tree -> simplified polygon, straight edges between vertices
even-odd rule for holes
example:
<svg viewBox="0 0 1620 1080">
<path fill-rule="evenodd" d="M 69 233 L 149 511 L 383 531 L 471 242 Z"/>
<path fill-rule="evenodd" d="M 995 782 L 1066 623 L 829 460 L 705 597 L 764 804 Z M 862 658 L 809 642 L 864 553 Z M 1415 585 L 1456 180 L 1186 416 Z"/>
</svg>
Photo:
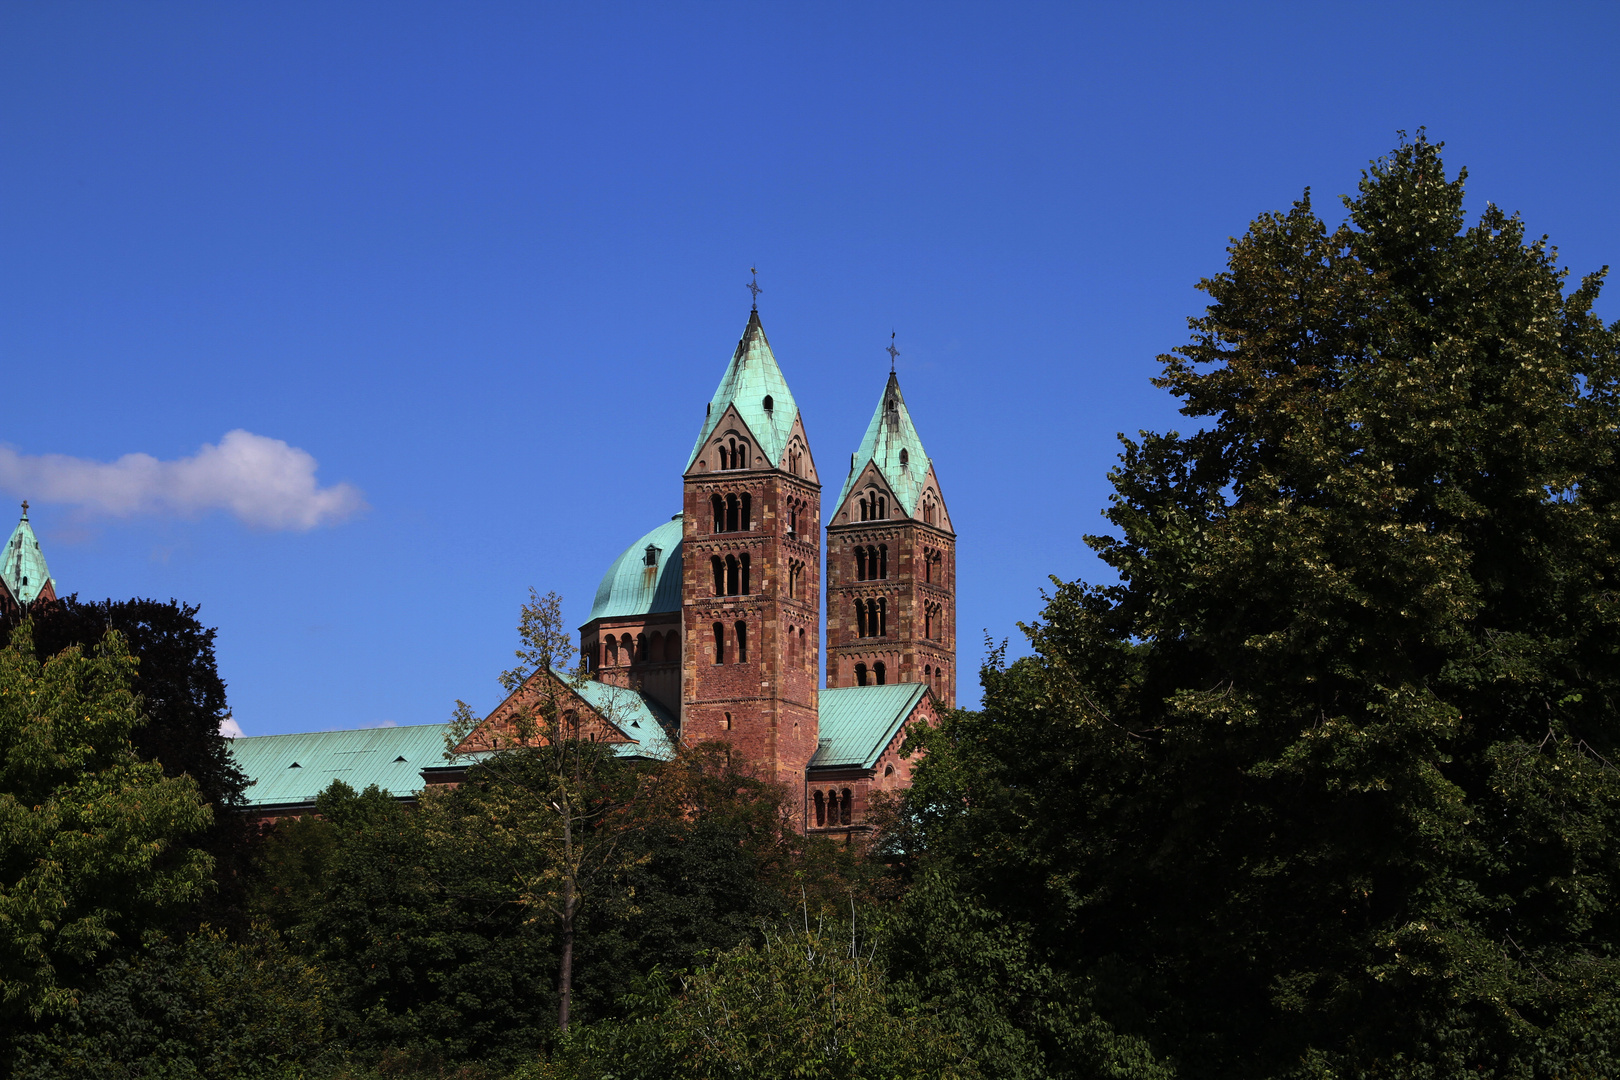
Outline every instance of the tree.
<svg viewBox="0 0 1620 1080">
<path fill-rule="evenodd" d="M 34 643 L 41 660 L 75 644 L 88 649 L 99 643 L 109 628 L 120 632 L 131 655 L 138 661 L 131 682 L 148 720 L 131 735 L 139 757 L 160 762 L 168 776 L 191 775 L 206 801 L 224 806 L 239 804 L 247 780 L 235 763 L 220 727 L 228 712 L 225 684 L 218 673 L 213 644 L 218 630 L 204 627 L 197 618 L 199 607 L 172 600 L 165 602 L 149 599 L 81 601 L 75 593 L 53 603 L 35 604 L 32 610 Z"/>
<path fill-rule="evenodd" d="M 525 1060 L 555 1037 L 555 1001 L 547 984 L 556 970 L 555 936 L 548 922 L 529 920 L 502 890 L 502 868 L 483 848 L 459 841 L 471 829 L 444 829 L 443 817 L 472 810 L 473 801 L 457 792 L 431 792 L 426 795 L 455 805 L 411 809 L 374 785 L 359 793 L 338 781 L 317 797 L 316 816 L 279 822 L 265 834 L 257 863 L 259 882 L 252 895 L 257 915 L 279 928 L 289 949 L 321 971 L 330 983 L 336 1033 L 362 1059 L 394 1058 L 429 1069 L 446 1062 L 503 1065 Z"/>
<path fill-rule="evenodd" d="M 212 860 L 185 842 L 209 824 L 211 816 L 190 777 L 165 777 L 160 767 L 137 758 L 130 740 L 142 721 L 131 686 L 135 665 L 117 631 L 109 631 L 92 655 L 74 645 L 43 662 L 35 656 L 30 623 L 23 622 L 0 655 L 0 1015 L 38 1017 L 71 1011 L 88 970 L 121 942 L 132 946 L 145 928 L 202 895 Z"/>
<path fill-rule="evenodd" d="M 159 762 L 167 776 L 190 775 L 204 799 L 218 809 L 210 828 L 189 841 L 215 859 L 215 886 L 197 906 L 176 914 L 192 927 L 204 919 L 246 931 L 243 890 L 255 829 L 249 816 L 223 811 L 240 805 L 247 783 L 218 728 L 227 714 L 226 687 L 217 670 L 214 648 L 216 630 L 202 626 L 196 605 L 146 599 L 83 601 L 75 594 L 53 602 L 35 603 L 30 610 L 36 654 L 43 660 L 74 644 L 90 651 L 109 629 L 117 629 L 137 663 L 131 681 L 146 720 L 130 737 L 139 758 Z"/>
<path fill-rule="evenodd" d="M 986 668 L 984 712 L 958 715 L 933 733 L 908 806 L 930 861 L 964 893 L 1031 931 L 1032 958 L 1085 983 L 1097 1014 L 1195 1076 L 1612 1075 L 1620 1028 L 1620 664 L 1620 607 L 1613 602 L 1620 552 L 1620 330 L 1593 315 L 1601 273 L 1566 294 L 1555 251 L 1493 205 L 1465 226 L 1462 175 L 1446 177 L 1439 147 L 1420 134 L 1365 171 L 1344 225 L 1329 229 L 1305 197 L 1286 213 L 1262 215 L 1230 248 L 1227 271 L 1201 283 L 1212 302 L 1156 380 L 1206 425 L 1191 435 L 1142 433 L 1113 470 L 1112 536 L 1089 538 L 1118 584 L 1060 584 L 1030 633 L 1034 656 Z"/>
<path fill-rule="evenodd" d="M 873 959 L 874 942 L 858 938 L 853 913 L 848 923 L 819 917 L 812 926 L 806 907 L 802 927 L 765 925 L 760 942 L 717 953 L 708 963 L 680 977 L 678 994 L 660 979 L 648 984 L 631 1019 L 583 1027 L 563 1045 L 556 1064 L 534 1070 L 534 1076 L 602 1080 L 612 1077 L 687 1080 L 715 1080 L 726 1077 L 802 1077 L 808 1080 L 839 1080 L 869 1077 L 965 1080 L 980 1075 L 957 1042 L 926 1010 L 908 1009 L 890 993 L 883 970 Z"/>
<path fill-rule="evenodd" d="M 73 1016 L 21 1037 L 11 1075 L 16 1080 L 123 1080 L 156 1076 L 185 1080 L 277 1080 L 308 1075 L 310 1066 L 334 1065 L 342 1056 L 332 1042 L 327 983 L 318 971 L 288 953 L 274 934 L 257 928 L 243 942 L 233 942 L 221 931 L 207 927 L 178 941 L 155 933 L 135 952 L 112 961 L 98 973 Z"/>
<path fill-rule="evenodd" d="M 610 894 L 632 867 L 645 859 L 631 841 L 646 823 L 646 805 L 659 799 L 661 773 L 620 762 L 606 741 L 598 741 L 573 691 L 586 677 L 583 671 L 563 675 L 574 656 L 573 639 L 562 621 L 560 597 L 553 591 L 541 597 L 532 589 L 520 615 L 518 665 L 499 676 L 513 708 L 502 719 L 499 749 L 485 756 L 463 785 L 480 803 L 477 816 L 453 815 L 440 818 L 448 829 L 463 829 L 449 841 L 478 847 L 487 857 L 502 860 L 514 903 L 534 917 L 552 918 L 559 935 L 558 983 L 558 1029 L 568 1031 L 574 979 L 574 951 L 581 912 L 599 891 Z M 464 742 L 482 723 L 464 702 L 458 701 L 446 747 L 452 749 Z M 618 719 L 611 704 L 604 718 L 611 726 Z"/>
</svg>

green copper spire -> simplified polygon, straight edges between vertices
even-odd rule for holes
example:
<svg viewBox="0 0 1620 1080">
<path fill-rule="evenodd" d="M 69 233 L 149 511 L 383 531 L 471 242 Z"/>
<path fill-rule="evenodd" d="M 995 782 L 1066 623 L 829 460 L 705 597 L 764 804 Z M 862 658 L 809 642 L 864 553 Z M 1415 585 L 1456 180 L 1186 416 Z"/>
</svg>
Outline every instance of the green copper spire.
<svg viewBox="0 0 1620 1080">
<path fill-rule="evenodd" d="M 688 462 L 689 471 L 728 407 L 734 407 L 757 441 L 757 448 L 773 468 L 779 466 L 798 412 L 797 406 L 771 350 L 756 309 L 751 312 L 748 323 L 717 390 L 709 404 L 705 420 Z"/>
<path fill-rule="evenodd" d="M 860 447 L 852 459 L 851 469 L 835 506 L 841 506 L 848 497 L 852 487 L 869 461 L 877 467 L 907 517 L 914 514 L 928 473 L 930 462 L 911 419 L 899 387 L 897 375 L 892 371 Z"/>
<path fill-rule="evenodd" d="M 0 580 L 19 604 L 26 606 L 34 601 L 50 580 L 48 570 L 37 539 L 31 527 L 27 514 L 27 501 L 22 504 L 22 517 L 6 544 L 0 562 Z"/>
</svg>

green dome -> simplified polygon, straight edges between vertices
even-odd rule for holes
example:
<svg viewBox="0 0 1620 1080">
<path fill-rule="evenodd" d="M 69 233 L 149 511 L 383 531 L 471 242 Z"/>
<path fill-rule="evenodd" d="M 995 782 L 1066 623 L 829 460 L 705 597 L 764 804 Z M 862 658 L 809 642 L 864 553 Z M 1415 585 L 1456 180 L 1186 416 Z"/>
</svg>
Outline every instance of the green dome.
<svg viewBox="0 0 1620 1080">
<path fill-rule="evenodd" d="M 681 566 L 682 514 L 678 516 L 650 531 L 625 550 L 610 566 L 598 587 L 589 621 L 607 617 L 620 617 L 679 611 L 682 599 Z"/>
</svg>

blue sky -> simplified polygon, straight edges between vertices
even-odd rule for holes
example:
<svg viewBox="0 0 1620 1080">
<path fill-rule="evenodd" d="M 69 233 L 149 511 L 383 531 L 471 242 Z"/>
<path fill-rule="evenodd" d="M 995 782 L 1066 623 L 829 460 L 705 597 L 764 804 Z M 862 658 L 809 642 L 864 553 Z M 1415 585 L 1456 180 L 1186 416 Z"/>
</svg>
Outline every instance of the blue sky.
<svg viewBox="0 0 1620 1080">
<path fill-rule="evenodd" d="M 600 574 L 625 545 L 679 509 L 679 473 L 748 310 L 747 268 L 759 266 L 762 316 L 825 475 L 856 447 L 885 380 L 890 330 L 898 333 L 900 379 L 959 529 L 961 696 L 971 704 L 984 632 L 1000 640 L 1037 613 L 1047 576 L 1101 578 L 1081 536 L 1100 527 L 1117 432 L 1178 426 L 1172 402 L 1148 382 L 1202 305 L 1195 281 L 1221 269 L 1228 238 L 1311 187 L 1326 212 L 1401 130 L 1424 126 L 1469 173 L 1473 210 L 1492 200 L 1551 237 L 1576 275 L 1620 259 L 1619 6 L 1608 4 L 644 4 L 6 4 L 0 7 L 0 365 L 5 377 L 0 463 L 4 493 L 28 498 L 58 586 L 88 596 L 179 598 L 202 605 L 239 722 L 249 734 L 444 721 L 456 698 L 492 706 L 527 587 L 561 591 L 573 622 L 583 621 Z"/>
</svg>

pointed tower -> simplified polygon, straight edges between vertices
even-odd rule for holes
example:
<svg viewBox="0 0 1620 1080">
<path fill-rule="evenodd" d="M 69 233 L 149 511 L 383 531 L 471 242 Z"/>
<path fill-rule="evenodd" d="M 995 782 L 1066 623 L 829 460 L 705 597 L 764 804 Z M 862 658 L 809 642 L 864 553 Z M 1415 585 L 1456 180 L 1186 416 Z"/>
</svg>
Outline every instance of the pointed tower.
<svg viewBox="0 0 1620 1080">
<path fill-rule="evenodd" d="M 768 775 L 803 792 L 805 769 L 818 747 L 817 679 L 820 632 L 819 482 L 798 408 L 769 346 L 756 307 L 710 404 L 685 472 L 682 526 L 682 738 L 691 741 L 724 740 Z"/>
<path fill-rule="evenodd" d="M 926 683 L 942 707 L 955 707 L 955 536 L 933 467 L 909 415 L 896 375 L 892 372 L 858 451 L 852 456 L 849 473 L 827 528 L 827 687 L 843 687 L 905 683 Z"/>
<path fill-rule="evenodd" d="M 25 500 L 22 504 L 22 516 L 0 555 L 0 607 L 16 610 L 25 609 L 37 600 L 55 601 L 54 580 L 50 577 L 39 543 L 28 519 L 28 504 Z"/>
</svg>

